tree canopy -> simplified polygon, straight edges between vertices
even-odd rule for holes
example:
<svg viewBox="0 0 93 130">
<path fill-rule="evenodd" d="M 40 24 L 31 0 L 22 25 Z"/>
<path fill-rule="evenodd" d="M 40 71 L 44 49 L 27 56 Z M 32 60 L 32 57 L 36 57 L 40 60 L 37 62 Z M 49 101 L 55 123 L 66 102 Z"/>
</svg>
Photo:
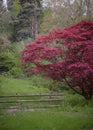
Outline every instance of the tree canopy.
<svg viewBox="0 0 93 130">
<path fill-rule="evenodd" d="M 93 22 L 87 20 L 83 20 L 76 24 L 65 28 L 63 29 L 54 30 L 47 35 L 43 35 L 32 42 L 26 45 L 24 50 L 22 53 L 22 62 L 25 67 L 25 69 L 28 73 L 29 75 L 36 74 L 41 74 L 43 75 L 51 78 L 58 81 L 65 82 L 69 85 L 68 86 L 78 93 L 82 95 L 87 99 L 91 99 L 92 98 L 93 90 Z"/>
</svg>

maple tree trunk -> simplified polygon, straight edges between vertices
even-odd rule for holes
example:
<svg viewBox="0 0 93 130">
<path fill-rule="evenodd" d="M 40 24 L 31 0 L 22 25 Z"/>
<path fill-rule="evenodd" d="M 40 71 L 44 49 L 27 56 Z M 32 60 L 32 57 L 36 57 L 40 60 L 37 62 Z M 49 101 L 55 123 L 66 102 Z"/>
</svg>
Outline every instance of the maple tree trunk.
<svg viewBox="0 0 93 130">
<path fill-rule="evenodd" d="M 87 90 L 83 89 L 82 92 L 83 97 L 84 96 L 86 100 L 91 100 L 92 98 L 92 88 L 87 88 Z"/>
<path fill-rule="evenodd" d="M 70 84 L 65 77 L 65 81 L 69 87 L 77 93 L 83 96 L 86 100 L 91 100 L 92 99 L 92 96 L 93 94 L 92 94 L 93 92 L 92 92 L 92 88 L 90 88 L 87 91 L 86 90 L 84 90 L 84 88 L 82 86 L 80 87 L 81 88 L 81 91 L 76 90 L 71 84 Z M 87 92 L 88 91 L 88 92 Z"/>
<path fill-rule="evenodd" d="M 86 100 L 91 100 L 92 99 L 92 95 L 91 94 L 87 94 L 87 93 L 82 96 L 84 96 Z"/>
</svg>

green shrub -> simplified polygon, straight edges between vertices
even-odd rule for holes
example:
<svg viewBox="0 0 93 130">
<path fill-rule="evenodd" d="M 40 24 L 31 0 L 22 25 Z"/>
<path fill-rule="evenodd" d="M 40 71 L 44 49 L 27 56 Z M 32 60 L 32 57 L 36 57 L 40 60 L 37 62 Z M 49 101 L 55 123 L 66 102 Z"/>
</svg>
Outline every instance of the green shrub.
<svg viewBox="0 0 93 130">
<path fill-rule="evenodd" d="M 8 56 L 10 55 L 6 55 L 9 53 L 5 53 L 7 54 L 2 54 L 4 55 L 0 56 L 0 73 L 4 73 L 7 72 L 15 65 L 11 57 Z"/>
<path fill-rule="evenodd" d="M 19 77 L 23 75 L 23 71 L 21 67 L 19 66 L 15 66 L 10 69 L 9 74 L 15 77 Z"/>
<path fill-rule="evenodd" d="M 2 35 L 0 35 L 0 55 L 7 51 L 8 50 L 10 45 L 10 41 L 9 41 L 7 36 L 4 34 Z"/>
<path fill-rule="evenodd" d="M 23 43 L 17 44 L 19 43 L 12 43 L 8 45 L 8 49 L 6 50 L 7 44 L 3 43 L 5 44 L 2 44 L 3 46 L 2 51 L 2 53 L 0 53 L 0 73 L 5 74 L 6 72 L 7 75 L 11 75 L 15 77 L 17 77 L 18 75 L 18 77 L 22 75 L 23 73 L 23 69 L 21 65 L 20 57 L 20 53 L 24 45 Z M 6 51 L 3 50 L 4 48 Z"/>
</svg>

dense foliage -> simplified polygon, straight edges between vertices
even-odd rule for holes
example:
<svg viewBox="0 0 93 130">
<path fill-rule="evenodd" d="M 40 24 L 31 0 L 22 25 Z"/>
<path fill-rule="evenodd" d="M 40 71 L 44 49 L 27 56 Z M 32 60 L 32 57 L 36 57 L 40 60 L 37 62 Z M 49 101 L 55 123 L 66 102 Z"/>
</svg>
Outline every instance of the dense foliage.
<svg viewBox="0 0 93 130">
<path fill-rule="evenodd" d="M 91 99 L 92 98 L 93 90 L 93 22 L 85 20 L 82 21 L 72 26 L 66 28 L 62 30 L 63 29 L 54 30 L 47 35 L 42 36 L 34 41 L 27 45 L 22 53 L 22 62 L 25 67 L 26 70 L 29 74 L 30 75 L 39 73 L 46 76 L 51 77 L 52 79 L 67 83 L 69 87 L 76 91 L 78 93 L 82 95 L 87 99 Z"/>
</svg>

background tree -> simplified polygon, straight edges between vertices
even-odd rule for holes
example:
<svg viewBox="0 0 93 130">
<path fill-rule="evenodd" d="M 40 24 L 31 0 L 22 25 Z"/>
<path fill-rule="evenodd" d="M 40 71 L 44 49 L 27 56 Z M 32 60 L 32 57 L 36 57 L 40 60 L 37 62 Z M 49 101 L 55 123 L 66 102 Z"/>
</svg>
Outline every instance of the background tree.
<svg viewBox="0 0 93 130">
<path fill-rule="evenodd" d="M 44 15 L 41 25 L 41 32 L 44 31 L 45 33 L 47 29 L 47 33 L 48 32 L 54 28 L 63 28 L 67 26 L 75 23 L 83 19 L 93 19 L 92 12 L 93 14 L 93 1 L 91 0 L 72 0 L 74 1 L 70 0 L 46 0 L 46 3 L 44 9 Z M 47 18 L 49 17 L 50 19 Z M 48 26 L 49 24 L 49 28 Z"/>
<path fill-rule="evenodd" d="M 1 1 L 0 2 L 0 16 L 6 11 L 8 11 L 8 7 L 7 0 L 3 0 Z"/>
<path fill-rule="evenodd" d="M 30 0 L 20 0 L 19 3 L 15 3 L 22 7 L 20 9 L 20 10 L 16 18 L 13 18 L 13 22 L 12 23 L 14 27 L 15 31 L 15 38 L 16 36 L 18 41 L 19 41 L 23 39 L 27 39 L 30 38 L 35 39 L 38 33 L 38 30 L 39 26 L 38 28 L 39 22 L 39 20 L 42 8 L 42 3 L 41 5 L 42 0 L 32 0 L 34 1 Z"/>
<path fill-rule="evenodd" d="M 74 90 L 76 92 L 82 95 L 87 99 L 91 99 L 92 98 L 93 90 L 93 22 L 92 22 L 85 20 L 86 21 L 82 21 L 74 25 L 63 29 L 55 30 L 51 32 L 47 35 L 46 36 L 42 36 L 31 43 L 27 45 L 22 53 L 22 62 L 26 69 L 29 75 L 36 74 L 43 74 L 41 75 L 47 76 L 55 80 L 63 82 L 66 82 L 68 86 Z"/>
<path fill-rule="evenodd" d="M 17 40 L 15 41 L 20 41 L 24 39 L 25 41 L 25 39 L 29 39 L 30 37 L 30 40 L 35 38 L 37 36 L 38 32 L 40 18 L 42 10 L 42 0 L 32 0 L 34 1 L 30 0 L 4 0 L 0 2 L 1 7 L 0 9 L 1 9 L 0 13 L 1 15 L 1 19 L 0 17 L 1 21 L 1 27 L 0 31 L 2 32 L 3 30 L 3 33 L 5 28 L 5 31 L 7 27 L 5 26 L 7 25 L 10 25 L 12 29 L 10 32 L 10 34 L 12 30 L 13 34 L 12 32 L 13 37 L 12 39 L 13 41 Z M 5 25 L 4 23 L 7 21 L 8 23 Z M 2 21 L 2 20 L 4 16 L 4 21 Z M 7 19 L 8 15 L 10 17 Z M 3 26 L 4 28 L 2 28 L 2 26 L 3 24 L 4 26 Z M 7 20 L 5 20 L 6 18 Z"/>
</svg>

